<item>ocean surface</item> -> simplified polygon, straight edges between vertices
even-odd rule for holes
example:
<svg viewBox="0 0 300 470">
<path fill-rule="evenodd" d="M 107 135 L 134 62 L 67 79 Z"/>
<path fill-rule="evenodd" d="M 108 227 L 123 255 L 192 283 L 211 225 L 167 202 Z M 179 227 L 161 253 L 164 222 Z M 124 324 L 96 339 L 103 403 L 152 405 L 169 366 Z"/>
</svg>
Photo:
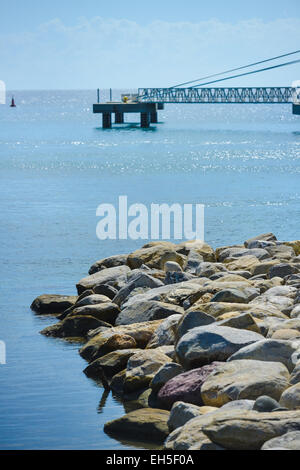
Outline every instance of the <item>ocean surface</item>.
<svg viewBox="0 0 300 470">
<path fill-rule="evenodd" d="M 124 414 L 123 405 L 82 373 L 86 363 L 77 353 L 79 345 L 41 336 L 38 332 L 55 320 L 37 316 L 28 308 L 34 298 L 43 293 L 75 294 L 75 283 L 87 273 L 91 264 L 102 257 L 131 251 L 143 245 L 146 241 L 118 240 L 100 241 L 96 236 L 96 207 L 102 203 L 117 204 L 119 195 L 128 195 L 128 203 L 192 203 L 205 204 L 205 240 L 215 247 L 240 242 L 259 233 L 273 231 L 279 239 L 299 239 L 300 197 L 300 117 L 292 115 L 291 105 L 219 105 L 166 105 L 165 110 L 159 112 L 159 123 L 147 130 L 139 128 L 139 116 L 131 115 L 133 122 L 115 126 L 110 130 L 101 130 L 100 115 L 92 115 L 92 103 L 97 100 L 95 91 L 14 91 L 17 108 L 12 109 L 7 105 L 0 105 L 0 205 L 1 305 L 0 340 L 5 341 L 7 350 L 7 364 L 0 366 L 0 449 L 126 449 L 145 448 L 147 444 L 120 442 L 105 435 L 102 428 L 105 422 Z M 118 99 L 122 91 L 114 91 L 113 99 Z M 109 97 L 103 90 L 101 99 Z"/>
</svg>

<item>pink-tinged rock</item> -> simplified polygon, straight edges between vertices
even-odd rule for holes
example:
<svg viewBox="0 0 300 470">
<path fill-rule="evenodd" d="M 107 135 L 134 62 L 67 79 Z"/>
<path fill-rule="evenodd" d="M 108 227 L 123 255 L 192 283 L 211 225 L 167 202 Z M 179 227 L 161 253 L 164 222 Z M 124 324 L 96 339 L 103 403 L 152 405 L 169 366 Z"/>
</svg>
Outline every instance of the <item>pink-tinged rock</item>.
<svg viewBox="0 0 300 470">
<path fill-rule="evenodd" d="M 214 371 L 217 366 L 221 364 L 220 362 L 214 362 L 200 368 L 189 371 L 178 375 L 167 382 L 160 390 L 158 394 L 158 397 L 162 405 L 169 409 L 172 407 L 175 402 L 180 401 L 197 405 L 202 407 L 203 403 L 201 396 L 201 387 L 209 375 Z"/>
</svg>

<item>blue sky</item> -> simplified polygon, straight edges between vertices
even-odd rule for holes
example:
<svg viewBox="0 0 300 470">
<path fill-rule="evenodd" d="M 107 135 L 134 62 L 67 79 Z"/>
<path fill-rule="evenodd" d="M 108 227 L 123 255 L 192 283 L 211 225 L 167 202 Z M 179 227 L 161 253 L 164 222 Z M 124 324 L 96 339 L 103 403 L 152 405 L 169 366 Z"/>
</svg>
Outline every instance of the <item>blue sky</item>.
<svg viewBox="0 0 300 470">
<path fill-rule="evenodd" d="M 11 0 L 0 4 L 0 79 L 5 81 L 8 89 L 89 89 L 98 87 L 129 88 L 148 86 L 169 86 L 201 76 L 294 50 L 300 49 L 300 0 L 254 0 L 250 1 L 218 0 L 211 2 L 199 0 L 154 0 L 147 2 L 140 1 L 64 0 Z M 290 85 L 293 80 L 300 79 L 300 63 L 290 67 L 225 82 L 221 86 Z"/>
</svg>

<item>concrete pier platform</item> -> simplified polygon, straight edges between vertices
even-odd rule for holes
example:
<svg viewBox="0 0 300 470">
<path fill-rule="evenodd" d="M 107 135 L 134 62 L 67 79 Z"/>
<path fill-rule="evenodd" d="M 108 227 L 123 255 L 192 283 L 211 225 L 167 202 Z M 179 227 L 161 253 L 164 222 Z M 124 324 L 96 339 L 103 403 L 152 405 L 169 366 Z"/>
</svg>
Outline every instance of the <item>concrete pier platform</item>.
<svg viewBox="0 0 300 470">
<path fill-rule="evenodd" d="M 157 110 L 161 108 L 158 103 L 149 103 L 137 102 L 135 103 L 131 102 L 127 103 L 119 102 L 110 102 L 106 103 L 99 103 L 93 104 L 93 113 L 102 114 L 102 128 L 111 128 L 112 124 L 112 114 L 115 114 L 115 123 L 119 124 L 124 123 L 124 113 L 139 113 L 141 117 L 141 128 L 148 128 L 150 125 L 150 123 L 157 123 L 158 119 Z"/>
</svg>

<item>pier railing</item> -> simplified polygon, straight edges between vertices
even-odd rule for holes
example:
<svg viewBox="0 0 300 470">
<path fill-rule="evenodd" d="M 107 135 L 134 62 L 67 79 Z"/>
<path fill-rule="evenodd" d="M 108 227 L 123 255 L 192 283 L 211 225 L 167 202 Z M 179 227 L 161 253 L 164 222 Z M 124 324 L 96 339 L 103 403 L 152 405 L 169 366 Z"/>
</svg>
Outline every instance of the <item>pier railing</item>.
<svg viewBox="0 0 300 470">
<path fill-rule="evenodd" d="M 292 87 L 243 87 L 239 88 L 139 88 L 139 101 L 151 103 L 293 103 L 295 98 L 296 89 Z"/>
</svg>

